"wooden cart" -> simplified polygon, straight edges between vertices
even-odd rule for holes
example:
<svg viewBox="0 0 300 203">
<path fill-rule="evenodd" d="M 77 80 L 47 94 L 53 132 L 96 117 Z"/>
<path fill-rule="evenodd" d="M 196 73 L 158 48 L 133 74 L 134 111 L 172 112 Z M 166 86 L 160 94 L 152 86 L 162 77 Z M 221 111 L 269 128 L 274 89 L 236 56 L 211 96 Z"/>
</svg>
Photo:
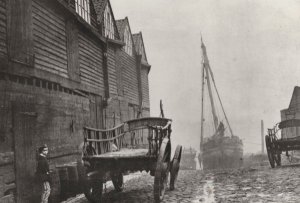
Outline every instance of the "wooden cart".
<svg viewBox="0 0 300 203">
<path fill-rule="evenodd" d="M 138 119 L 128 121 L 112 129 L 107 130 L 95 129 L 87 127 L 84 128 L 84 136 L 83 159 L 86 170 L 86 177 L 84 191 L 86 198 L 91 202 L 101 202 L 103 183 L 111 179 L 116 191 L 122 191 L 123 187 L 123 174 L 128 172 L 145 171 L 149 172 L 154 178 L 154 196 L 155 202 L 160 202 L 163 198 L 167 183 L 169 174 L 171 174 L 170 181 L 170 190 L 174 189 L 174 185 L 178 174 L 181 155 L 182 147 L 178 145 L 173 158 L 171 161 L 171 119 L 150 117 Z"/>
<path fill-rule="evenodd" d="M 275 127 L 271 129 L 268 129 L 268 135 L 265 136 L 265 140 L 267 151 L 268 156 L 271 167 L 274 168 L 276 163 L 277 166 L 281 166 L 281 153 L 285 151 L 287 156 L 289 157 L 289 151 L 300 150 L 300 134 L 297 133 L 299 131 L 295 128 L 300 127 L 300 120 L 298 119 L 289 119 L 291 120 L 286 120 L 279 123 L 275 125 Z M 289 136 L 288 137 L 287 132 L 283 133 L 282 132 L 283 129 L 287 129 L 288 128 L 295 132 L 293 136 Z M 279 132 L 281 131 L 281 135 Z M 279 135 L 280 134 L 280 138 Z"/>
</svg>

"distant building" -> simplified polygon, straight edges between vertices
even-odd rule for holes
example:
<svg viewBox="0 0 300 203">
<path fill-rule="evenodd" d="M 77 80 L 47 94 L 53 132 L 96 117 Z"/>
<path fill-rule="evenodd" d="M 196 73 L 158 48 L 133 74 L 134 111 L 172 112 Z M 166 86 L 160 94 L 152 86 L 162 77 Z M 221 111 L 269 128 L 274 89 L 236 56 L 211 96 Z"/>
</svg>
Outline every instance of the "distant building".
<svg viewBox="0 0 300 203">
<path fill-rule="evenodd" d="M 194 149 L 190 147 L 191 148 L 184 148 L 182 152 L 180 165 L 180 169 L 187 170 L 196 170 L 197 162 L 198 161 L 196 157 L 197 153 L 198 152 Z"/>
<path fill-rule="evenodd" d="M 0 202 L 10 202 L 10 198 L 22 202 L 30 202 L 29 197 L 33 192 L 32 185 L 36 165 L 35 154 L 36 148 L 44 143 L 48 144 L 51 167 L 74 161 L 80 157 L 79 145 L 83 142 L 82 130 L 85 125 L 97 128 L 110 128 L 126 120 L 150 115 L 148 74 L 150 69 L 141 32 L 132 35 L 128 18 L 120 21 L 115 20 L 112 8 L 109 0 L 53 0 L 49 1 L 41 0 L 0 0 Z M 10 193 L 16 189 L 17 197 Z"/>
</svg>

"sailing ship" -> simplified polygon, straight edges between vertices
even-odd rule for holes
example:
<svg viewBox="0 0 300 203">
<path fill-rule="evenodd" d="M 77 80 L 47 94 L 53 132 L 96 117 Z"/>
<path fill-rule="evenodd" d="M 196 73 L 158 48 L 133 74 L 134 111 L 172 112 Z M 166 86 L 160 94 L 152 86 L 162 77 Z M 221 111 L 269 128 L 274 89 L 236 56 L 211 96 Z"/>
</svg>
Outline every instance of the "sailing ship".
<svg viewBox="0 0 300 203">
<path fill-rule="evenodd" d="M 202 61 L 202 94 L 201 117 L 201 129 L 200 150 L 200 154 L 198 157 L 200 165 L 204 169 L 216 169 L 237 168 L 242 165 L 243 155 L 243 145 L 242 141 L 238 136 L 234 135 L 225 112 L 222 102 L 217 89 L 212 70 L 209 64 L 209 61 L 207 55 L 206 48 L 201 37 Z M 214 98 L 217 97 L 218 99 L 217 101 L 221 108 L 220 112 L 218 112 L 216 100 L 215 102 Z M 204 105 L 207 103 L 211 108 L 204 108 Z M 211 117 L 210 121 L 207 117 Z M 207 94 L 207 97 L 204 96 Z"/>
</svg>

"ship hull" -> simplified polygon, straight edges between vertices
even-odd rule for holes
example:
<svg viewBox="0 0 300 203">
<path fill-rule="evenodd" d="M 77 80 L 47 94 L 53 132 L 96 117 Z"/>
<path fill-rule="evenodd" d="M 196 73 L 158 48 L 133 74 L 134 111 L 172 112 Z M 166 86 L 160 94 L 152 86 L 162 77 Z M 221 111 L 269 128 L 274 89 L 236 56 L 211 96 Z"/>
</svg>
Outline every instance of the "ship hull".
<svg viewBox="0 0 300 203">
<path fill-rule="evenodd" d="M 202 155 L 199 159 L 200 164 L 202 160 L 202 166 L 204 170 L 211 169 L 219 169 L 234 168 L 238 168 L 242 166 L 243 160 L 243 146 L 242 142 L 239 138 L 235 137 L 236 138 L 222 137 L 224 138 L 219 138 L 211 139 L 203 144 L 203 148 Z"/>
</svg>

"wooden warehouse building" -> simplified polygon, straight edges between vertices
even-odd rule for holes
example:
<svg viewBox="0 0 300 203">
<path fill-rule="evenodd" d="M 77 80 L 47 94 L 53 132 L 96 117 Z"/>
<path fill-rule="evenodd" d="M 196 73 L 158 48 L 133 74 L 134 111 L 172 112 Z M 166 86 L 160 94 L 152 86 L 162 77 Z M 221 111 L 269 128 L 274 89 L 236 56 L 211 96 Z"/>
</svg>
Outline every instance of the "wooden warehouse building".
<svg viewBox="0 0 300 203">
<path fill-rule="evenodd" d="M 151 67 L 148 63 L 143 42 L 142 32 L 132 35 L 128 19 L 115 20 L 109 0 L 0 0 L 0 202 L 29 202 L 36 164 L 36 149 L 43 144 L 47 144 L 49 148 L 49 159 L 51 168 L 61 164 L 76 161 L 80 156 L 81 151 L 80 146 L 83 140 L 82 130 L 85 125 L 97 128 L 110 128 L 121 122 L 138 117 L 145 117 L 150 115 L 148 75 Z"/>
</svg>

